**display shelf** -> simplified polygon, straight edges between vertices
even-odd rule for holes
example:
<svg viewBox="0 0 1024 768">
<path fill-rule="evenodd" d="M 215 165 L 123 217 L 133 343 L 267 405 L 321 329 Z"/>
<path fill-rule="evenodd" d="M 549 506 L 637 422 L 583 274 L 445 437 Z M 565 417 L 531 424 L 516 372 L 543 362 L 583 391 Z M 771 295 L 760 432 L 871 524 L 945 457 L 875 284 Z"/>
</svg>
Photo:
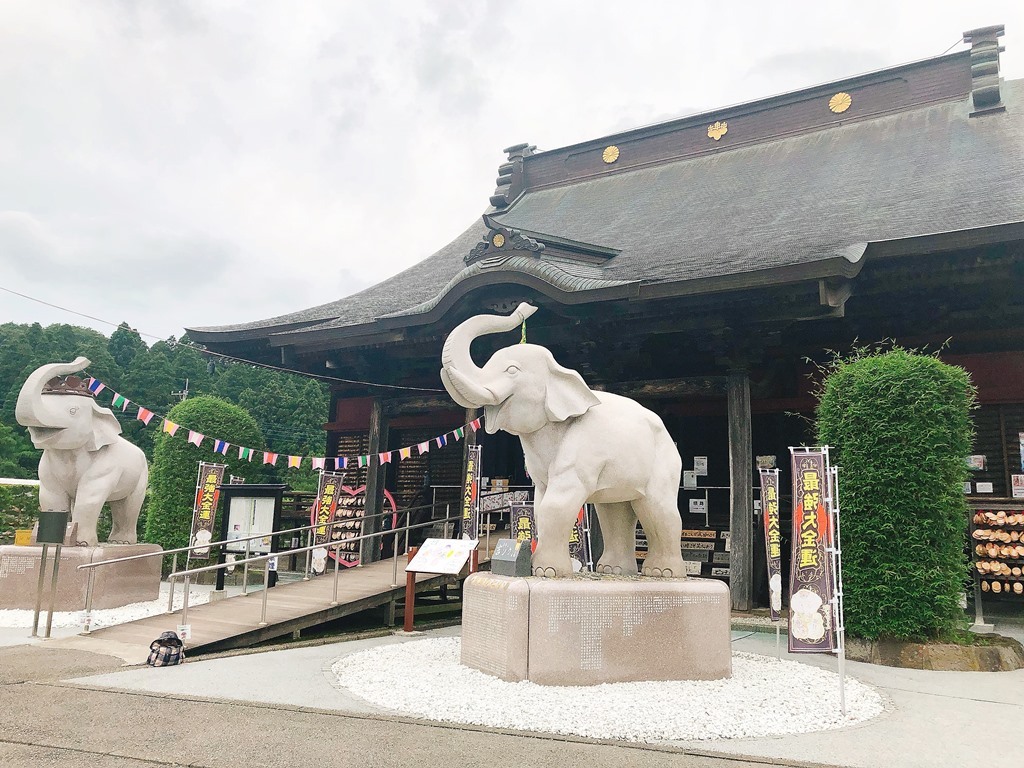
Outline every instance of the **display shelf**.
<svg viewBox="0 0 1024 768">
<path fill-rule="evenodd" d="M 985 596 L 1015 600 L 1024 599 L 1024 506 L 1003 504 L 987 507 L 979 505 L 970 510 L 969 523 L 969 535 L 972 570 L 976 597 Z M 1021 569 L 1020 575 L 996 573 L 979 570 L 979 563 L 995 563 L 1001 567 Z"/>
</svg>

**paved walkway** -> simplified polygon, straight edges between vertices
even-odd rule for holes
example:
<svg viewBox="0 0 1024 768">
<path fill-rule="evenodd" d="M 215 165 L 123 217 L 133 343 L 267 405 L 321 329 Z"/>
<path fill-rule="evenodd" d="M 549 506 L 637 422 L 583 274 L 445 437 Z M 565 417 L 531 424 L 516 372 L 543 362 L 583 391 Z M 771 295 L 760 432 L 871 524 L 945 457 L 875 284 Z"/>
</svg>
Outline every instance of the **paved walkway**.
<svg viewBox="0 0 1024 768">
<path fill-rule="evenodd" d="M 849 674 L 880 689 L 888 703 L 883 715 L 853 728 L 785 737 L 645 746 L 616 744 L 534 734 L 497 733 L 476 728 L 427 723 L 394 716 L 369 705 L 334 686 L 329 666 L 344 655 L 381 643 L 406 642 L 423 636 L 389 636 L 192 661 L 176 668 L 124 668 L 118 659 L 44 643 L 2 649 L 0 662 L 0 765 L 13 767 L 44 765 L 109 767 L 161 764 L 219 767 L 305 764 L 386 766 L 425 765 L 491 766 L 511 758 L 532 766 L 604 765 L 624 761 L 626 765 L 722 768 L 761 764 L 855 766 L 859 768 L 949 768 L 991 764 L 994 733 L 1012 733 L 1024 716 L 1024 670 L 1007 673 L 960 673 L 905 670 L 849 662 Z M 734 649 L 775 655 L 775 639 L 772 633 L 735 632 Z M 793 660 L 834 669 L 835 659 L 822 656 L 793 656 Z M 457 635 L 458 627 L 432 631 L 426 635 Z M 1003 756 L 999 765 L 1014 765 L 1017 758 Z"/>
</svg>

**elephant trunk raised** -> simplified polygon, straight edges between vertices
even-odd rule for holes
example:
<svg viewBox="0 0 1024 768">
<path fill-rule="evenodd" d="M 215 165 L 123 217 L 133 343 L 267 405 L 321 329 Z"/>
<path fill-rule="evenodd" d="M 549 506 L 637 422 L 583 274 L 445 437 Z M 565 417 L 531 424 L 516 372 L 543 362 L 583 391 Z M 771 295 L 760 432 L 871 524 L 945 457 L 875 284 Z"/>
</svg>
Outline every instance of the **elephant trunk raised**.
<svg viewBox="0 0 1024 768">
<path fill-rule="evenodd" d="M 442 351 L 442 365 L 441 378 L 446 388 L 458 404 L 466 408 L 476 408 L 499 403 L 499 398 L 495 393 L 478 382 L 482 380 L 482 371 L 472 360 L 470 349 L 473 340 L 482 335 L 512 331 L 536 311 L 536 307 L 522 302 L 510 316 L 479 315 L 470 318 L 455 328 L 447 338 Z"/>
<path fill-rule="evenodd" d="M 59 431 L 53 428 L 59 417 L 54 411 L 53 404 L 43 400 L 42 391 L 44 385 L 54 377 L 70 374 L 83 370 L 91 362 L 86 358 L 80 356 L 70 363 L 55 363 L 42 366 L 31 373 L 22 386 L 15 406 L 15 418 L 18 423 L 28 428 L 33 444 L 41 448 L 46 439 Z"/>
</svg>

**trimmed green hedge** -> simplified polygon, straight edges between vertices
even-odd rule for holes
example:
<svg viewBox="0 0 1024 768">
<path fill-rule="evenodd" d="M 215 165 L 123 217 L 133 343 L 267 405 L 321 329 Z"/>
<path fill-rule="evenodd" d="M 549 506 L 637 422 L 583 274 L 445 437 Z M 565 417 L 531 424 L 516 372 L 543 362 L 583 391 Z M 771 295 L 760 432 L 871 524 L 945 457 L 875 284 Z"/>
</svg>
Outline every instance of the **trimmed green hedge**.
<svg viewBox="0 0 1024 768">
<path fill-rule="evenodd" d="M 204 396 L 185 400 L 172 408 L 166 417 L 172 421 L 209 436 L 199 448 L 183 440 L 180 432 L 175 436 L 160 432 L 156 437 L 149 484 L 150 499 L 145 528 L 145 541 L 158 544 L 167 549 L 187 546 L 191 527 L 199 461 L 226 464 L 225 483 L 232 473 L 244 477 L 247 483 L 270 482 L 273 476 L 271 467 L 260 464 L 256 458 L 252 463 L 237 459 L 237 449 L 234 444 L 225 457 L 212 452 L 210 437 L 225 439 L 244 446 L 262 450 L 265 444 L 256 422 L 244 409 L 215 397 Z M 223 510 L 217 510 L 218 521 Z"/>
<path fill-rule="evenodd" d="M 839 487 L 847 632 L 861 638 L 930 639 L 946 637 L 962 625 L 964 614 L 960 604 L 969 570 L 965 550 L 967 511 L 962 487 L 969 473 L 965 461 L 972 448 L 973 430 L 969 413 L 975 403 L 975 392 L 967 371 L 943 363 L 935 357 L 897 349 L 886 352 L 858 351 L 849 360 L 836 359 L 827 367 L 817 412 L 818 439 L 832 448 L 833 464 L 840 466 Z"/>
</svg>

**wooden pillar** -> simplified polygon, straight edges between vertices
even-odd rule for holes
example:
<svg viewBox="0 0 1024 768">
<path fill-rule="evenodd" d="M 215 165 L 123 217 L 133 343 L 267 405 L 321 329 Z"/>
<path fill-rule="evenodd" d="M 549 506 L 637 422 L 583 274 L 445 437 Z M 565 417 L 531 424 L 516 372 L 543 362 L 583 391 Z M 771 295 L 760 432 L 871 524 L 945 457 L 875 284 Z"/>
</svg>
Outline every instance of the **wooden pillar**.
<svg viewBox="0 0 1024 768">
<path fill-rule="evenodd" d="M 383 404 L 381 398 L 377 397 L 373 399 L 369 430 L 369 459 L 365 497 L 365 518 L 363 528 L 363 534 L 375 533 L 381 529 L 381 519 L 379 515 L 383 510 L 386 466 L 380 464 L 378 454 L 386 450 L 389 436 L 389 423 L 383 413 Z M 360 550 L 360 560 L 363 564 L 380 560 L 380 537 L 364 539 Z"/>
<path fill-rule="evenodd" d="M 752 433 L 749 377 L 746 370 L 730 371 L 727 380 L 728 426 L 730 467 L 730 528 L 731 534 L 730 585 L 733 610 L 750 610 L 753 606 L 753 544 Z"/>
</svg>

